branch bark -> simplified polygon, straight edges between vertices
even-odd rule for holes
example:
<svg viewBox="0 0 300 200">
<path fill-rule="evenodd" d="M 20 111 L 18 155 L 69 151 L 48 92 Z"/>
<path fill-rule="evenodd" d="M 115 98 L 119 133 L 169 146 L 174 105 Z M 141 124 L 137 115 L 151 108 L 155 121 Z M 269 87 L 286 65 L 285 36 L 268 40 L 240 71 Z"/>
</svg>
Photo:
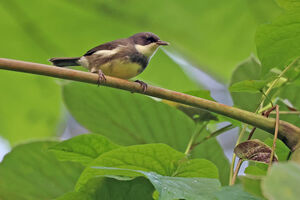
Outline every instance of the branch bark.
<svg viewBox="0 0 300 200">
<path fill-rule="evenodd" d="M 187 105 L 193 106 L 223 115 L 254 126 L 273 134 L 275 129 L 275 118 L 266 118 L 260 115 L 256 114 L 240 109 L 197 97 L 149 85 L 146 92 L 144 94 L 139 83 L 132 82 L 127 80 L 106 76 L 106 81 L 101 85 L 121 89 L 137 93 L 140 93 L 151 96 L 169 100 Z M 58 78 L 83 82 L 93 84 L 97 84 L 98 76 L 97 74 L 64 68 L 57 67 L 48 65 L 28 62 L 9 59 L 0 58 L 0 69 L 23 72 L 42 75 Z M 280 121 L 279 126 L 278 138 L 282 140 L 292 151 L 300 147 L 300 128 L 284 121 Z"/>
</svg>

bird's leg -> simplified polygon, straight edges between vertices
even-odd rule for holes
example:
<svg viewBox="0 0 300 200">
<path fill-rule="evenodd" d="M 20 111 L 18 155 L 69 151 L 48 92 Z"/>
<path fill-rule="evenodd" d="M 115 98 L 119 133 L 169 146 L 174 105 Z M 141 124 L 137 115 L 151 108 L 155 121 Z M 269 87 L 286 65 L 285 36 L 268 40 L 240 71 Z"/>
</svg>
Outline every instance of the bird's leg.
<svg viewBox="0 0 300 200">
<path fill-rule="evenodd" d="M 147 83 L 144 82 L 139 80 L 135 80 L 134 82 L 136 82 L 140 84 L 142 88 L 143 93 L 145 93 L 147 89 Z"/>
<path fill-rule="evenodd" d="M 101 71 L 100 69 L 95 72 L 96 73 L 98 74 L 98 79 L 97 83 L 98 87 L 99 87 L 101 83 L 106 81 L 106 78 L 103 72 L 102 73 L 102 69 Z"/>
</svg>

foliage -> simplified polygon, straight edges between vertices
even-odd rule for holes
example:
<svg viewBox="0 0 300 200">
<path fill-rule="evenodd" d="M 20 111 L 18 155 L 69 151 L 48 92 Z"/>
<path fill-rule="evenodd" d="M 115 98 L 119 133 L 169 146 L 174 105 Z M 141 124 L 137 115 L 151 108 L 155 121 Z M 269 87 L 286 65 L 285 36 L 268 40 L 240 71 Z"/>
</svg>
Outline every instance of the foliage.
<svg viewBox="0 0 300 200">
<path fill-rule="evenodd" d="M 235 185 L 229 186 L 230 163 L 218 141 L 217 136 L 235 127 L 245 127 L 245 125 L 226 117 L 180 104 L 114 89 L 17 73 L 0 71 L 0 88 L 3 92 L 0 99 L 0 134 L 14 146 L 0 164 L 0 200 L 25 199 L 89 200 L 104 199 L 160 199 L 164 200 L 185 199 L 225 200 L 230 199 L 297 199 L 299 191 L 299 149 L 292 153 L 285 144 L 286 138 L 277 139 L 274 161 L 280 162 L 268 167 L 274 138 L 260 129 L 254 132 L 254 139 L 246 141 L 245 135 L 233 151 L 242 159 L 250 163 Z M 49 57 L 82 55 L 84 50 L 103 42 L 130 35 L 141 30 L 151 30 L 172 44 L 172 48 L 159 50 L 148 68 L 138 78 L 152 84 L 211 100 L 210 91 L 202 90 L 195 80 L 191 79 L 185 68 L 181 68 L 168 54 L 179 54 L 190 63 L 215 75 L 221 80 L 229 81 L 229 91 L 236 107 L 261 114 L 277 103 L 280 107 L 280 119 L 299 125 L 299 109 L 300 43 L 299 39 L 300 9 L 300 0 L 277 0 L 278 6 L 271 0 L 192 1 L 188 3 L 181 1 L 144 1 L 130 0 L 126 1 L 78 0 L 73 1 L 63 0 L 30 1 L 13 0 L 0 2 L 1 29 L 1 38 L 10 38 L 0 43 L 6 48 L 0 48 L 1 55 L 10 58 L 22 59 L 45 63 Z M 89 133 L 73 137 L 64 141 L 54 141 L 55 136 L 61 136 L 67 120 L 63 117 L 66 110 Z M 226 129 L 221 129 L 218 123 L 225 121 L 232 122 Z M 253 127 L 246 127 L 246 134 Z M 38 139 L 41 141 L 28 141 L 28 139 Z M 276 116 L 272 111 L 270 117 Z"/>
</svg>

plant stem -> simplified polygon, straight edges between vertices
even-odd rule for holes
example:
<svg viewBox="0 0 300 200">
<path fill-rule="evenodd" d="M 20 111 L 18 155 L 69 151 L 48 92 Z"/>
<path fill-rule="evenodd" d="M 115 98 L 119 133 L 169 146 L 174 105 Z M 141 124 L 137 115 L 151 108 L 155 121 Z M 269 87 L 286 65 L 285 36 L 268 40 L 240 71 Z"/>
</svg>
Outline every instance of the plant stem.
<svg viewBox="0 0 300 200">
<path fill-rule="evenodd" d="M 238 162 L 235 170 L 232 178 L 232 183 L 231 181 L 230 185 L 234 185 L 236 178 L 238 174 L 240 168 L 243 162 L 244 161 L 240 158 Z"/>
<path fill-rule="evenodd" d="M 106 76 L 106 81 L 102 83 L 102 85 L 125 90 L 168 100 L 196 107 L 220 114 L 260 128 L 270 133 L 274 134 L 275 119 L 271 118 L 266 118 L 260 115 L 247 111 L 215 102 L 189 95 L 165 89 L 149 85 L 146 92 L 144 92 L 139 83 L 134 83 L 134 82 L 117 78 Z M 0 69 L 10 70 L 36 74 L 59 78 L 95 84 L 98 82 L 98 75 L 93 73 L 52 66 L 15 60 L 0 58 Z M 282 139 L 289 148 L 293 151 L 300 146 L 300 128 L 284 121 L 280 121 L 279 125 L 278 138 Z"/>
<path fill-rule="evenodd" d="M 194 132 L 193 135 L 192 135 L 190 140 L 185 151 L 185 155 L 188 155 L 190 151 L 192 146 L 193 146 L 193 144 L 200 134 L 206 127 L 208 123 L 209 122 L 206 122 L 201 125 L 200 123 L 198 123 L 196 125 L 196 127 Z"/>
<path fill-rule="evenodd" d="M 230 171 L 229 184 L 230 185 L 234 184 L 233 179 L 234 166 L 235 166 L 236 155 L 237 154 L 233 153 L 232 160 L 230 168 Z M 237 146 L 240 142 L 246 130 L 248 125 L 244 124 L 243 123 L 243 127 L 242 130 L 241 130 L 235 146 Z"/>
<path fill-rule="evenodd" d="M 232 129 L 236 127 L 231 124 L 228 125 L 215 131 L 201 140 L 201 141 L 198 142 L 193 144 L 192 148 L 198 145 L 199 145 L 204 142 L 211 138 L 215 137 L 222 133 Z"/>
<path fill-rule="evenodd" d="M 276 142 L 278 133 L 279 121 L 279 107 L 280 106 L 276 105 L 276 118 L 275 131 L 274 136 L 272 149 L 271 153 L 270 158 L 268 169 L 269 172 L 270 169 L 272 164 L 275 151 L 276 147 Z"/>
</svg>

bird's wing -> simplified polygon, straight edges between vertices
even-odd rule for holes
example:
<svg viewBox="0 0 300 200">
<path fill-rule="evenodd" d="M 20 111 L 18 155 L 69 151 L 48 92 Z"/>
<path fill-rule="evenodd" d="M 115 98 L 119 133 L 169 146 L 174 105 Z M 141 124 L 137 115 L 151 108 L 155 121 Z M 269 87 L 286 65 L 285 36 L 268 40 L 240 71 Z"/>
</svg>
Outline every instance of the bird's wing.
<svg viewBox="0 0 300 200">
<path fill-rule="evenodd" d="M 91 55 L 96 52 L 102 50 L 112 50 L 120 46 L 120 45 L 125 46 L 127 45 L 127 43 L 125 39 L 120 39 L 118 40 L 117 40 L 105 43 L 98 46 L 94 48 L 93 48 L 85 53 L 84 56 L 87 56 Z"/>
</svg>

